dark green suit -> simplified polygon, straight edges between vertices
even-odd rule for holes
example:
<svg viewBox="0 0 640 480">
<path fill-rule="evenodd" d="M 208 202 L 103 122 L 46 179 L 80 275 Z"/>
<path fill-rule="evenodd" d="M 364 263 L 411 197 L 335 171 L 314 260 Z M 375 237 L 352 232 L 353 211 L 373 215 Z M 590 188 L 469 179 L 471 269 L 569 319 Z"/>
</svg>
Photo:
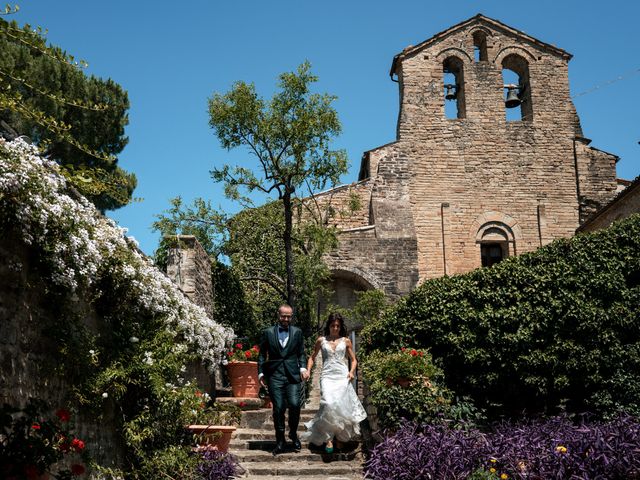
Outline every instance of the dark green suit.
<svg viewBox="0 0 640 480">
<path fill-rule="evenodd" d="M 284 442 L 285 430 L 284 416 L 287 405 L 289 409 L 289 427 L 290 437 L 297 437 L 297 430 L 299 421 L 301 405 L 300 397 L 301 385 L 300 368 L 306 368 L 306 357 L 304 349 L 304 340 L 300 329 L 291 325 L 287 328 L 289 337 L 285 348 L 281 346 L 278 335 L 278 325 L 265 329 L 260 344 L 260 353 L 258 359 L 258 372 L 264 374 L 269 388 L 269 392 L 273 405 L 273 417 L 277 442 Z"/>
</svg>

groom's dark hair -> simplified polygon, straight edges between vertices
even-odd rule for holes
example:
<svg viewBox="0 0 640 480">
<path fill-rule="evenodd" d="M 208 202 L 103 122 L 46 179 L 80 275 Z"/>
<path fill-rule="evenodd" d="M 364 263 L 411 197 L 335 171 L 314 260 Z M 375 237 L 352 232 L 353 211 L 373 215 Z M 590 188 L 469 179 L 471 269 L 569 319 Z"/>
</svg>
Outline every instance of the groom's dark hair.
<svg viewBox="0 0 640 480">
<path fill-rule="evenodd" d="M 339 321 L 340 325 L 340 331 L 339 333 L 341 337 L 347 337 L 347 329 L 343 318 L 340 313 L 331 313 L 329 316 L 324 328 L 324 333 L 323 331 L 325 337 L 330 334 L 330 325 L 335 321 Z"/>
</svg>

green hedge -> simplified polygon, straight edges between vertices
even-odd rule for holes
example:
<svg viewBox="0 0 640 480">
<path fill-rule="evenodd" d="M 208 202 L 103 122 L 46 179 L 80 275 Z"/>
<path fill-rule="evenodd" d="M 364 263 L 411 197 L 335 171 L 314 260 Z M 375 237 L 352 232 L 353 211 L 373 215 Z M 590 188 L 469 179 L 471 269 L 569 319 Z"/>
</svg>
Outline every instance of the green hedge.
<svg viewBox="0 0 640 480">
<path fill-rule="evenodd" d="M 635 215 L 605 230 L 556 241 L 534 252 L 510 258 L 490 268 L 478 269 L 467 274 L 430 280 L 418 287 L 381 318 L 372 321 L 363 331 L 363 345 L 366 351 L 395 349 L 402 347 L 429 348 L 434 358 L 441 360 L 447 385 L 457 394 L 471 397 L 479 408 L 488 408 L 490 413 L 553 412 L 560 407 L 573 411 L 587 410 L 605 415 L 621 409 L 640 415 L 640 215 Z"/>
</svg>

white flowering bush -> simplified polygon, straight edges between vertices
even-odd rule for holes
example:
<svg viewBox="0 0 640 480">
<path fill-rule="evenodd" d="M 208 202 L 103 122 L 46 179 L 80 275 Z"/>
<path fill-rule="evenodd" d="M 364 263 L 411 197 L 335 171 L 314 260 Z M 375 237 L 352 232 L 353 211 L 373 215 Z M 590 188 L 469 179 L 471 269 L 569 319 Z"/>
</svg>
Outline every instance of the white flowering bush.
<svg viewBox="0 0 640 480">
<path fill-rule="evenodd" d="M 194 396 L 195 388 L 188 377 L 187 365 L 199 358 L 210 368 L 219 363 L 233 339 L 233 331 L 209 319 L 204 310 L 187 299 L 180 290 L 139 251 L 134 241 L 126 237 L 124 230 L 98 212 L 86 199 L 69 189 L 56 164 L 40 157 L 36 148 L 19 140 L 8 142 L 0 139 L 0 227 L 4 233 L 17 237 L 30 248 L 29 266 L 36 269 L 46 288 L 52 314 L 47 336 L 57 342 L 62 368 L 72 386 L 70 393 L 80 409 L 87 409 L 99 418 L 106 411 L 118 412 L 115 421 L 130 462 L 123 469 L 123 476 L 129 476 L 141 464 L 151 462 L 157 452 L 171 451 L 175 446 L 189 450 L 190 437 L 185 434 L 184 426 L 193 420 L 192 410 L 203 403 Z M 101 319 L 90 330 L 82 317 L 87 313 L 77 306 L 81 298 Z"/>
<path fill-rule="evenodd" d="M 233 341 L 233 332 L 207 317 L 203 309 L 186 299 L 182 292 L 140 252 L 124 234 L 125 230 L 119 227 L 111 220 L 101 215 L 90 202 L 80 196 L 69 196 L 65 180 L 59 173 L 58 165 L 39 156 L 36 148 L 18 139 L 12 142 L 0 141 L 0 209 L 3 219 L 19 227 L 24 242 L 38 248 L 44 253 L 43 260 L 50 269 L 52 282 L 73 291 L 81 287 L 90 287 L 102 277 L 109 277 L 111 284 L 126 286 L 131 307 L 143 314 L 163 317 L 167 331 L 176 333 L 203 359 L 213 366 L 219 362 L 227 344 Z M 127 261 L 109 261 L 115 258 Z"/>
</svg>

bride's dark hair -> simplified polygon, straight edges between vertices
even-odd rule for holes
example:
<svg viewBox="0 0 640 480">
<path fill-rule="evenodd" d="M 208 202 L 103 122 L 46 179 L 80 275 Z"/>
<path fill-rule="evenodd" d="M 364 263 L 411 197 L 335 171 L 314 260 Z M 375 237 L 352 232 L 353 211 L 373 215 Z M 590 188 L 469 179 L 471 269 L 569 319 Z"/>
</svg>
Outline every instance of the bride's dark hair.
<svg viewBox="0 0 640 480">
<path fill-rule="evenodd" d="M 347 331 L 345 323 L 343 317 L 338 313 L 331 313 L 328 318 L 323 331 L 325 337 L 330 336 L 330 326 L 334 321 L 338 321 L 340 324 L 340 329 L 339 333 L 340 337 L 347 337 Z"/>
</svg>

